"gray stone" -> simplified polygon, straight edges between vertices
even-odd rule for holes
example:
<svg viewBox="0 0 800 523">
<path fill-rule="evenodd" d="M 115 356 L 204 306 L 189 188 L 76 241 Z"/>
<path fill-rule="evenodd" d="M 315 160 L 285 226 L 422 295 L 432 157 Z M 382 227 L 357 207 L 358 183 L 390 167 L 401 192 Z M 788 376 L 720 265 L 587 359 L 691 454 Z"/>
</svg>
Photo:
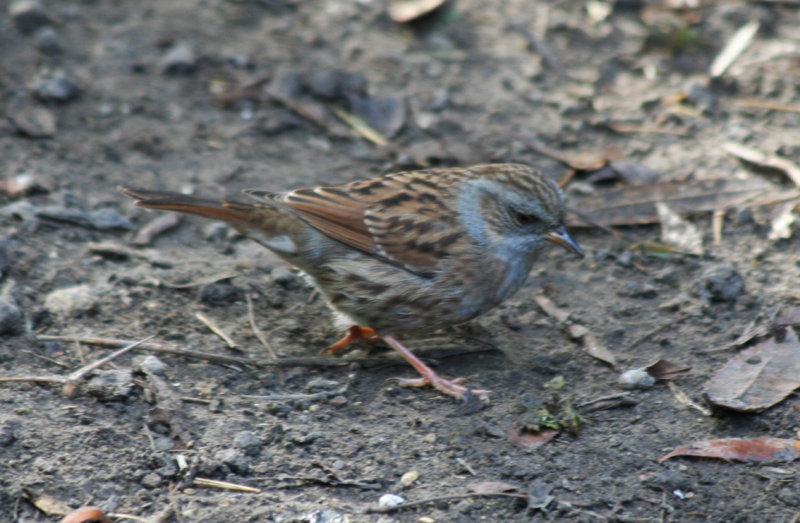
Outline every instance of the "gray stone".
<svg viewBox="0 0 800 523">
<path fill-rule="evenodd" d="M 253 431 L 244 431 L 237 434 L 234 439 L 234 446 L 240 449 L 248 456 L 255 456 L 259 454 L 262 446 L 262 441 Z"/>
<path fill-rule="evenodd" d="M 24 34 L 31 34 L 39 28 L 45 25 L 51 24 L 53 20 L 51 18 L 45 7 L 42 3 L 35 0 L 19 0 L 10 4 L 8 11 L 10 17 L 17 29 Z"/>
<path fill-rule="evenodd" d="M 24 315 L 22 310 L 16 304 L 9 300 L 0 297 L 0 335 L 20 333 L 24 330 Z"/>
<path fill-rule="evenodd" d="M 132 372 L 128 369 L 116 369 L 97 371 L 87 384 L 88 391 L 103 400 L 111 401 L 125 398 L 131 394 L 134 385 Z"/>
</svg>

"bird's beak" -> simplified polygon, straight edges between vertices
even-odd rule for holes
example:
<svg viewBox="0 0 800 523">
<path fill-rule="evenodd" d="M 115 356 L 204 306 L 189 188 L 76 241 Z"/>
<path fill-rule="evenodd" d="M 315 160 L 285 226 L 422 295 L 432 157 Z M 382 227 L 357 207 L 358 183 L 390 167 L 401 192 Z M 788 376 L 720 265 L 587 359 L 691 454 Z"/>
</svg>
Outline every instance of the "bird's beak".
<svg viewBox="0 0 800 523">
<path fill-rule="evenodd" d="M 544 236 L 546 240 L 573 252 L 580 257 L 585 256 L 579 245 L 573 240 L 564 227 L 562 226 Z"/>
</svg>

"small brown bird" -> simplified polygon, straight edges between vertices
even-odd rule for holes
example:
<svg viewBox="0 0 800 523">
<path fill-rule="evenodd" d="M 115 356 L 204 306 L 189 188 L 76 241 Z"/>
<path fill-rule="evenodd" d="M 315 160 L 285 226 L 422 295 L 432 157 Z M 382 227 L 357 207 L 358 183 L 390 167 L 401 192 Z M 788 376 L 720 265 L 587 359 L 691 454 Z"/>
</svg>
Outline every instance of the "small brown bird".
<svg viewBox="0 0 800 523">
<path fill-rule="evenodd" d="M 347 335 L 327 349 L 334 353 L 356 339 L 382 339 L 396 350 L 419 372 L 422 378 L 397 380 L 402 386 L 432 386 L 444 393 L 462 399 L 468 392 L 484 396 L 487 391 L 466 389 L 461 378 L 450 380 L 440 377 L 395 338 L 396 333 L 423 332 L 465 322 L 492 309 L 517 291 L 525 282 L 538 250 L 549 241 L 582 256 L 582 251 L 563 227 L 565 210 L 560 192 L 553 182 L 531 167 L 518 164 L 489 164 L 463 168 L 447 168 L 395 173 L 337 186 L 298 189 L 284 193 L 245 191 L 259 200 L 255 204 L 203 199 L 176 193 L 121 187 L 121 191 L 137 200 L 137 205 L 151 209 L 177 211 L 225 221 L 250 238 L 268 248 L 305 273 L 335 313 L 337 325 L 347 329 Z"/>
</svg>

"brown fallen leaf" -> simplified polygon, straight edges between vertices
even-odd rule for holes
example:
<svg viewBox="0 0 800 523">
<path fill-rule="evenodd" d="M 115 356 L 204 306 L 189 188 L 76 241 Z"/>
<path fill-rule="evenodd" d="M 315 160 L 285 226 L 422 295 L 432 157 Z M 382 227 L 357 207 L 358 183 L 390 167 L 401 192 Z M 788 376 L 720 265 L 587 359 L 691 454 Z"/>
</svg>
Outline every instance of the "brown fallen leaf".
<svg viewBox="0 0 800 523">
<path fill-rule="evenodd" d="M 800 440 L 766 437 L 760 437 L 752 439 L 728 438 L 694 442 L 686 446 L 678 448 L 659 458 L 658 463 L 677 456 L 688 456 L 721 459 L 728 461 L 759 462 L 787 462 L 796 460 L 800 455 Z"/>
<path fill-rule="evenodd" d="M 643 368 L 655 379 L 658 380 L 666 380 L 671 379 L 680 374 L 686 372 L 691 369 L 691 367 L 674 363 L 668 360 L 660 359 L 655 362 Z"/>
<path fill-rule="evenodd" d="M 779 329 L 776 336 L 743 351 L 727 362 L 705 385 L 704 395 L 710 404 L 746 412 L 759 412 L 781 401 L 800 386 L 800 344 L 796 332 L 791 328 Z"/>
<path fill-rule="evenodd" d="M 553 429 L 544 429 L 534 432 L 521 431 L 519 427 L 513 426 L 508 429 L 507 437 L 510 442 L 530 450 L 535 449 L 552 440 L 560 431 Z"/>
<path fill-rule="evenodd" d="M 560 151 L 547 145 L 535 137 L 528 137 L 527 140 L 528 145 L 533 151 L 561 162 L 570 167 L 579 171 L 595 171 L 604 167 L 612 160 L 618 159 L 620 155 L 618 151 L 586 151 L 569 153 Z"/>
<path fill-rule="evenodd" d="M 790 160 L 790 159 L 774 155 L 770 155 L 744 145 L 732 142 L 727 142 L 722 146 L 727 152 L 743 161 L 757 166 L 763 168 L 767 168 L 777 170 L 785 174 L 796 186 L 800 187 L 800 166 Z"/>
<path fill-rule="evenodd" d="M 55 515 L 62 516 L 69 514 L 73 510 L 70 506 L 64 502 L 50 495 L 42 493 L 28 487 L 23 486 L 21 489 L 24 496 L 29 501 L 40 511 L 49 516 Z"/>
<path fill-rule="evenodd" d="M 573 339 L 583 342 L 583 350 L 593 357 L 607 363 L 613 367 L 616 367 L 616 360 L 612 352 L 600 343 L 594 335 L 585 327 L 573 322 L 569 319 L 570 313 L 558 307 L 548 298 L 541 293 L 534 298 L 538 305 L 545 313 L 558 321 L 568 332 Z"/>
<path fill-rule="evenodd" d="M 70 513 L 61 520 L 61 523 L 111 523 L 111 520 L 98 508 L 94 506 L 84 506 Z"/>
<path fill-rule="evenodd" d="M 580 210 L 580 216 L 568 216 L 568 226 L 581 227 L 600 225 L 632 225 L 658 223 L 659 218 L 655 202 L 664 202 L 675 212 L 683 216 L 708 212 L 735 207 L 749 207 L 772 204 L 800 198 L 800 190 L 774 190 L 769 183 L 757 178 L 748 179 L 718 179 L 693 182 L 679 181 L 671 181 L 639 186 L 629 186 L 618 189 L 600 192 L 584 197 L 572 197 L 569 203 L 571 208 Z"/>
</svg>

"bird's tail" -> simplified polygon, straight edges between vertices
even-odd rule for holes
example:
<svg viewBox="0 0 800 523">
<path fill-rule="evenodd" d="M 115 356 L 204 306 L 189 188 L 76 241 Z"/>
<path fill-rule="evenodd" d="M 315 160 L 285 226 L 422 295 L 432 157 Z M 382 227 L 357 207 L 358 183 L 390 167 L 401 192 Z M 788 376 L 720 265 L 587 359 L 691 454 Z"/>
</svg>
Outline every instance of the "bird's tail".
<svg viewBox="0 0 800 523">
<path fill-rule="evenodd" d="M 137 188 L 119 185 L 118 189 L 123 193 L 135 199 L 138 206 L 156 210 L 164 210 L 197 215 L 212 219 L 224 221 L 241 230 L 250 230 L 254 228 L 263 227 L 270 217 L 279 214 L 278 210 L 263 204 L 250 204 L 224 200 L 217 200 L 194 197 L 175 192 L 161 191 Z"/>
</svg>

